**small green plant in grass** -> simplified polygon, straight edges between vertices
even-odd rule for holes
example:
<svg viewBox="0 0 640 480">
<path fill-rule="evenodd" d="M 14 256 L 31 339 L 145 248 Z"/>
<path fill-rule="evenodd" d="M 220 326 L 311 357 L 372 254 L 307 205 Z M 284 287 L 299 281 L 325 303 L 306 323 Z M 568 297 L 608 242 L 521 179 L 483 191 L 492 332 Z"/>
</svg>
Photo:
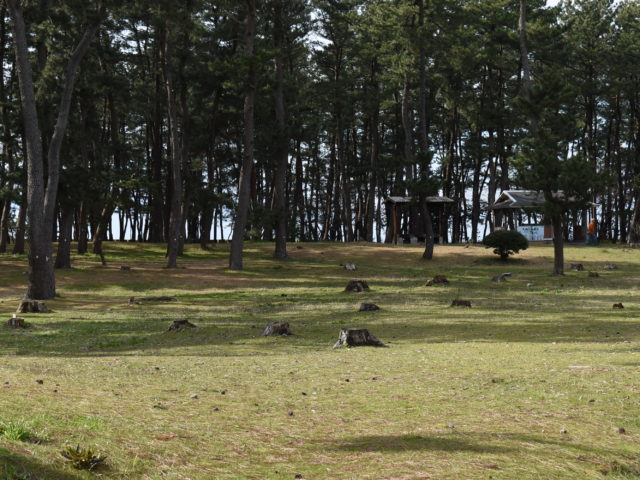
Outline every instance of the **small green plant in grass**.
<svg viewBox="0 0 640 480">
<path fill-rule="evenodd" d="M 521 250 L 526 250 L 529 246 L 527 238 L 519 232 L 510 230 L 497 230 L 483 238 L 482 243 L 488 248 L 494 248 L 493 253 L 499 255 L 501 260 L 507 260 L 509 256 L 519 252 Z"/>
<path fill-rule="evenodd" d="M 78 445 L 74 448 L 69 446 L 64 449 L 61 453 L 62 456 L 71 462 L 72 466 L 77 469 L 88 470 L 93 470 L 104 462 L 107 457 L 97 455 L 89 448 L 83 448 Z"/>
<path fill-rule="evenodd" d="M 12 421 L 10 422 L 0 422 L 0 438 L 5 440 L 20 441 L 33 441 L 37 438 L 30 425 L 23 421 Z"/>
</svg>

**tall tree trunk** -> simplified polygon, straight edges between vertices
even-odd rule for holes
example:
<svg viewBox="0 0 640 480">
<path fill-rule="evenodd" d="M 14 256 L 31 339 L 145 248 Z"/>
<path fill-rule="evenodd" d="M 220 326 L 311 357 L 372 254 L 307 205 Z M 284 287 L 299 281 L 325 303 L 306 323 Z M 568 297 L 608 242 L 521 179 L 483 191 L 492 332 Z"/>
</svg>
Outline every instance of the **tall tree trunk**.
<svg viewBox="0 0 640 480">
<path fill-rule="evenodd" d="M 272 205 L 275 215 L 276 222 L 275 229 L 275 244 L 274 259 L 287 259 L 287 216 L 286 193 L 286 181 L 288 166 L 288 150 L 289 140 L 287 136 L 285 113 L 284 86 L 284 65 L 285 35 L 283 17 L 284 4 L 282 0 L 277 0 L 274 7 L 274 36 L 276 52 L 275 65 L 275 79 L 276 83 L 275 98 L 276 142 L 276 169 L 274 183 Z"/>
<path fill-rule="evenodd" d="M 527 44 L 526 23 L 526 13 L 527 5 L 526 0 L 519 0 L 519 40 L 521 57 L 522 75 L 522 85 L 523 91 L 527 99 L 530 97 L 531 87 L 531 71 Z"/>
<path fill-rule="evenodd" d="M 6 0 L 13 23 L 14 42 L 27 147 L 28 165 L 28 224 L 30 245 L 29 254 L 29 283 L 26 296 L 33 299 L 49 299 L 55 296 L 55 278 L 52 254 L 52 234 L 59 175 L 60 150 L 69 115 L 73 90 L 78 66 L 98 29 L 98 23 L 89 27 L 69 58 L 64 72 L 64 84 L 55 127 L 48 149 L 47 184 L 45 190 L 42 141 L 37 112 L 32 70 L 30 65 L 26 29 L 22 9 L 17 0 Z"/>
<path fill-rule="evenodd" d="M 2 106 L 2 119 L 3 157 L 7 172 L 6 195 L 0 215 L 0 253 L 6 253 L 9 240 L 9 220 L 11 213 L 12 196 L 14 185 L 10 175 L 14 170 L 13 150 L 9 119 L 9 103 L 7 100 L 7 90 L 5 84 L 5 65 L 9 60 L 5 58 L 6 32 L 6 9 L 3 4 L 0 14 L 0 92 L 0 103 Z M 11 71 L 8 76 L 9 87 L 14 75 L 15 67 L 12 65 Z"/>
<path fill-rule="evenodd" d="M 425 249 L 422 256 L 422 260 L 430 260 L 433 258 L 434 246 L 435 241 L 432 217 L 425 197 L 430 193 L 426 190 L 430 175 L 430 161 L 428 131 L 429 120 L 427 110 L 427 86 L 425 42 L 421 38 L 419 49 L 419 105 L 418 118 L 419 122 L 418 135 L 418 141 L 421 163 L 421 168 L 420 172 L 423 192 L 420 196 L 420 205 L 425 231 Z M 425 9 L 424 0 L 419 0 L 419 25 L 422 29 L 425 19 Z"/>
<path fill-rule="evenodd" d="M 369 171 L 367 175 L 368 185 L 367 183 L 365 202 L 365 215 L 364 222 L 365 240 L 369 242 L 374 242 L 375 196 L 376 198 L 376 170 L 378 162 L 380 137 L 379 134 L 379 102 L 377 90 L 379 88 L 375 82 L 374 77 L 376 70 L 375 62 L 372 62 L 372 80 L 375 90 L 375 103 L 370 120 L 370 152 Z"/>
<path fill-rule="evenodd" d="M 150 206 L 150 241 L 157 243 L 163 241 L 165 237 L 162 178 L 163 148 L 163 140 L 162 127 L 163 123 L 161 102 L 162 94 L 162 85 L 161 74 L 157 73 L 155 79 L 154 113 L 149 129 L 151 137 L 151 154 L 150 158 L 151 166 Z M 159 55 L 156 47 L 155 62 L 157 64 Z"/>
<path fill-rule="evenodd" d="M 229 267 L 233 270 L 243 270 L 243 253 L 245 229 L 247 222 L 251 191 L 251 184 L 254 149 L 254 109 L 256 90 L 256 75 L 254 61 L 254 44 L 256 32 L 256 0 L 246 0 L 247 12 L 244 35 L 244 56 L 246 61 L 250 63 L 246 89 L 245 94 L 243 115 L 244 119 L 244 129 L 243 140 L 244 146 L 238 191 L 238 203 L 232 238 Z"/>
<path fill-rule="evenodd" d="M 334 186 L 337 168 L 336 169 L 337 160 L 336 147 L 335 130 L 330 139 L 329 162 L 325 199 L 325 205 L 323 223 L 322 240 L 326 241 L 330 239 L 331 222 L 333 202 L 333 198 Z"/>
<path fill-rule="evenodd" d="M 170 139 L 171 147 L 171 164 L 172 190 L 168 236 L 167 241 L 167 268 L 177 268 L 177 261 L 183 233 L 182 210 L 182 146 L 179 131 L 177 108 L 177 102 L 170 62 L 171 60 L 169 35 L 166 31 L 161 34 L 162 43 L 161 52 L 168 106 Z"/>
</svg>

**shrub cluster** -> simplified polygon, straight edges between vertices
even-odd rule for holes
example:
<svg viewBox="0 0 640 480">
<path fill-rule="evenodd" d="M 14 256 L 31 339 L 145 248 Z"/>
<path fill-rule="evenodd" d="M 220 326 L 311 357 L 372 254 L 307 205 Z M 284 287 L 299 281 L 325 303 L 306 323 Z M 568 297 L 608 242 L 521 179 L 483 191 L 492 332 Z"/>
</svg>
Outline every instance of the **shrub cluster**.
<svg viewBox="0 0 640 480">
<path fill-rule="evenodd" d="M 519 232 L 511 230 L 496 230 L 484 238 L 482 242 L 487 248 L 494 248 L 493 253 L 494 253 L 500 256 L 501 260 L 507 260 L 509 255 L 513 255 L 521 250 L 526 250 L 529 245 L 527 238 Z"/>
</svg>

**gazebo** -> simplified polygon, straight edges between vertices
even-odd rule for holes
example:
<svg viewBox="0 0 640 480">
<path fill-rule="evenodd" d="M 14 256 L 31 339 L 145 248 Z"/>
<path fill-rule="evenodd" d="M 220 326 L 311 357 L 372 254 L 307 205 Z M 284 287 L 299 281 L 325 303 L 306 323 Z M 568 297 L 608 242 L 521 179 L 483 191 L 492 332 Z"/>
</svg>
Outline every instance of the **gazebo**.
<svg viewBox="0 0 640 480">
<path fill-rule="evenodd" d="M 402 209 L 407 206 L 419 206 L 419 199 L 415 197 L 405 196 L 387 196 L 385 200 L 391 211 L 392 231 L 392 243 L 397 244 L 399 233 L 400 235 L 400 217 L 402 213 Z M 454 200 L 444 196 L 427 196 L 425 199 L 432 217 L 432 221 L 434 228 L 434 237 L 439 237 L 438 221 L 434 221 L 442 214 L 443 205 L 449 203 L 454 203 Z M 408 226 L 409 232 L 402 235 L 409 238 L 409 243 L 411 243 L 411 236 L 415 237 L 416 241 L 426 236 L 426 230 L 421 214 L 419 215 L 409 215 L 408 220 Z"/>
<path fill-rule="evenodd" d="M 495 202 L 487 208 L 493 212 L 497 211 L 514 212 L 523 212 L 529 214 L 533 213 L 538 214 L 542 213 L 545 202 L 544 193 L 531 190 L 504 190 Z M 543 221 L 542 223 L 525 223 L 521 222 L 516 227 L 517 231 L 521 233 L 530 241 L 545 241 L 553 239 L 553 227 L 549 224 Z M 582 225 L 575 224 L 573 227 L 573 236 L 572 240 L 577 242 L 585 240 L 584 233 L 584 229 Z M 559 191 L 553 194 L 555 198 L 562 200 L 565 196 L 564 192 Z M 505 226 L 500 224 L 499 229 Z"/>
</svg>

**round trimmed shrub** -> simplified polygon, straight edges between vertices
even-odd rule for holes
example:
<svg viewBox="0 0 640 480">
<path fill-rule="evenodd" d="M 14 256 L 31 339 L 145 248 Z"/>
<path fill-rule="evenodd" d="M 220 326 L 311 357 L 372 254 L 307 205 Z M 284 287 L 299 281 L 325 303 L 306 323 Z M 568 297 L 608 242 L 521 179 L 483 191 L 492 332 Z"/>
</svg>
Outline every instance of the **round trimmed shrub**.
<svg viewBox="0 0 640 480">
<path fill-rule="evenodd" d="M 527 238 L 519 232 L 511 230 L 496 230 L 484 238 L 482 242 L 487 248 L 494 248 L 493 253 L 494 253 L 500 256 L 501 260 L 507 260 L 509 255 L 513 255 L 521 250 L 526 250 L 529 245 Z"/>
</svg>

